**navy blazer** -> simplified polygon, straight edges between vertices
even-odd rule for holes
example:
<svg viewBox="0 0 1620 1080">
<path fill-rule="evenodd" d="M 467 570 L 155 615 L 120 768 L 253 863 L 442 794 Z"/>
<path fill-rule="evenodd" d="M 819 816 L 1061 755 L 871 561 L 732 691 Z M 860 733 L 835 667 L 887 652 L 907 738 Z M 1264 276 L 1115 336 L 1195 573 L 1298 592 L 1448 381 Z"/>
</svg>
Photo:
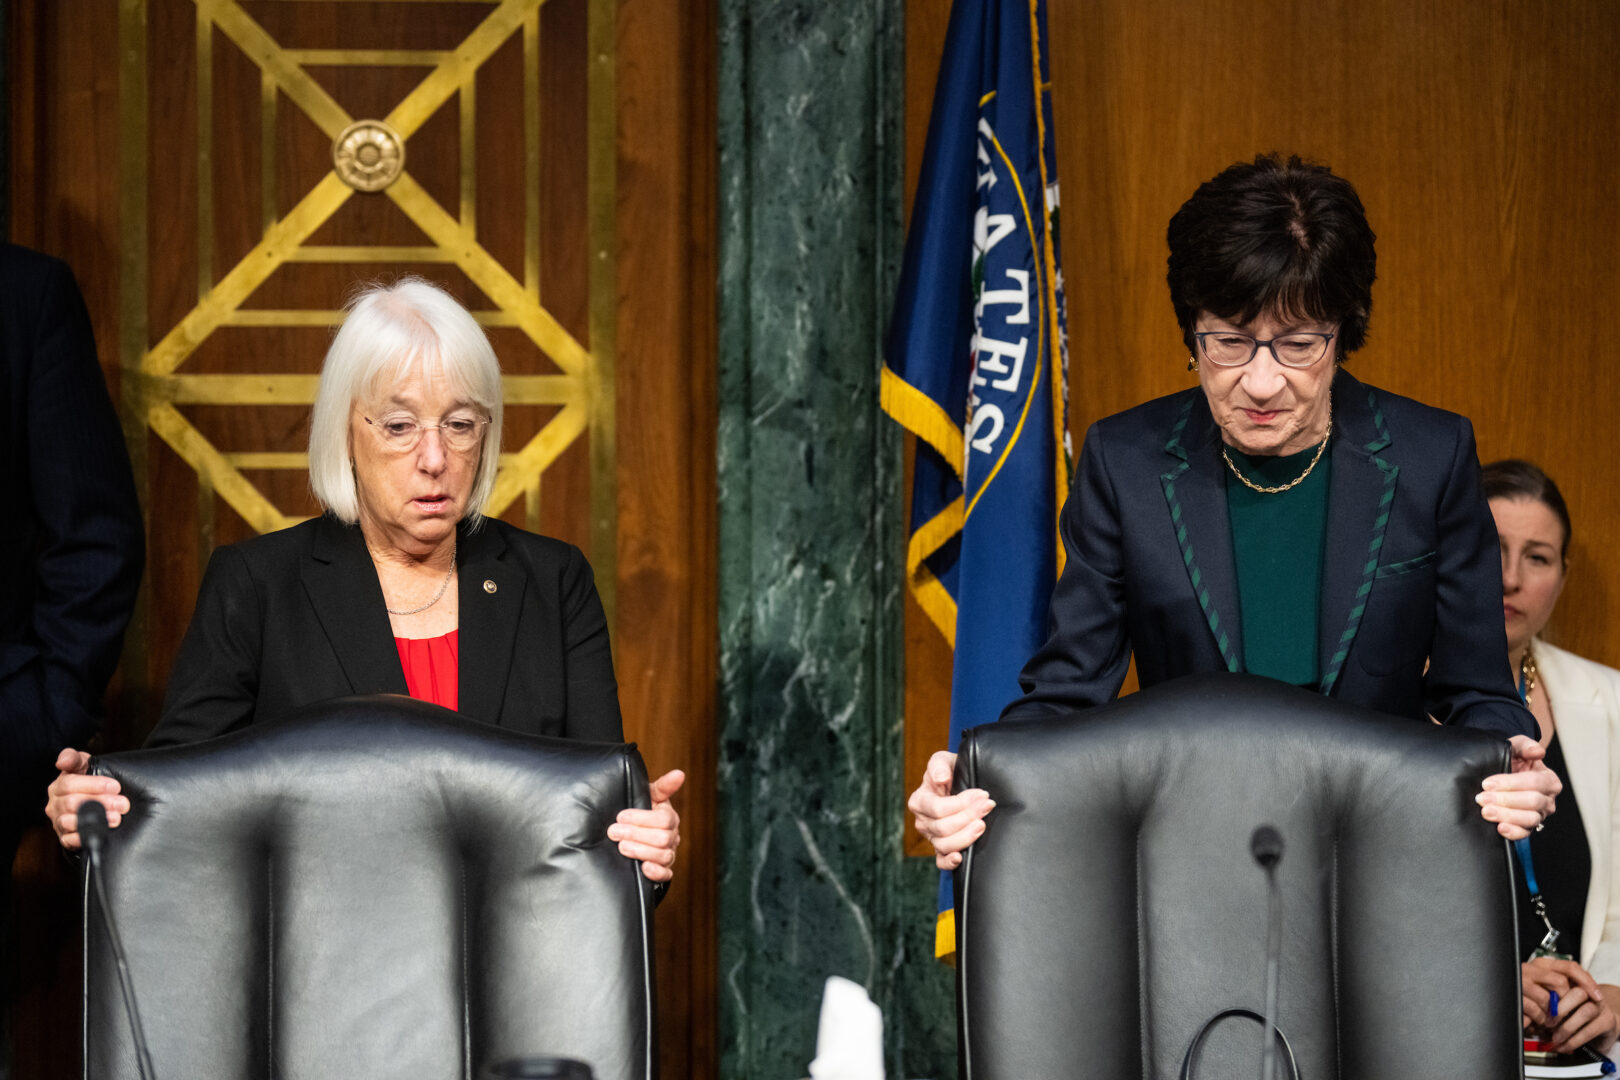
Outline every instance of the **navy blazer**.
<svg viewBox="0 0 1620 1080">
<path fill-rule="evenodd" d="M 316 701 L 356 694 L 408 692 L 378 577 L 359 529 L 325 516 L 214 551 L 201 586 L 197 606 L 172 670 L 161 720 L 148 739 L 149 747 L 194 742 L 279 716 Z M 487 518 L 477 531 L 461 525 L 458 546 L 459 650 L 458 713 L 474 719 L 530 733 L 608 742 L 622 742 L 622 726 L 604 613 L 590 567 L 576 547 Z"/>
<path fill-rule="evenodd" d="M 0 460 L 9 488 L 5 526 L 0 532 L 0 804 L 0 834 L 15 823 L 39 821 L 43 787 L 55 776 L 55 757 L 63 746 L 83 745 L 102 720 L 102 696 L 116 664 L 144 565 L 144 528 L 123 435 L 99 365 L 89 317 L 71 271 L 62 261 L 13 245 L 0 245 Z M 9 866 L 10 851 L 0 835 L 0 854 Z"/>
<path fill-rule="evenodd" d="M 1519 701 L 1506 658 L 1498 537 L 1482 492 L 1472 427 L 1466 418 L 1364 385 L 1341 369 L 1333 382 L 1334 425 L 1318 638 L 1319 692 L 1391 714 L 1535 737 L 1536 724 Z M 1081 708 L 1109 701 L 1117 694 L 1134 651 L 1141 687 L 1197 672 L 1244 670 L 1243 634 L 1219 433 L 1201 388 L 1194 387 L 1104 419 L 1090 428 L 1059 524 L 1067 561 L 1050 603 L 1049 638 L 1019 676 L 1025 695 L 1007 707 L 1004 717 Z"/>
</svg>

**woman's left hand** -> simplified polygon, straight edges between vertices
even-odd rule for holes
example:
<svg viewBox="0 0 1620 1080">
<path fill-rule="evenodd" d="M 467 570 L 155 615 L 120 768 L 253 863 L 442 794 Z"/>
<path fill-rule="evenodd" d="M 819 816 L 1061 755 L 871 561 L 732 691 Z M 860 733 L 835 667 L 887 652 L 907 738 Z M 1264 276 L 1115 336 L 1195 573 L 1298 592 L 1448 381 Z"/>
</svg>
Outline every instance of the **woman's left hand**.
<svg viewBox="0 0 1620 1080">
<path fill-rule="evenodd" d="M 1485 820 L 1495 823 L 1500 834 L 1511 841 L 1524 838 L 1555 810 L 1555 797 L 1562 792 L 1562 783 L 1544 764 L 1545 749 L 1527 736 L 1518 735 L 1511 738 L 1512 758 L 1510 772 L 1487 777 L 1483 782 L 1482 791 L 1476 798 Z"/>
<path fill-rule="evenodd" d="M 672 878 L 676 852 L 679 842 L 679 816 L 671 804 L 671 799 L 684 783 L 685 775 L 681 770 L 673 770 L 651 782 L 649 786 L 651 809 L 628 809 L 621 811 L 607 833 L 609 839 L 617 842 L 622 855 L 641 861 L 643 875 L 655 882 L 669 882 Z"/>
<path fill-rule="evenodd" d="M 1559 1014 L 1550 1033 L 1553 1049 L 1559 1053 L 1568 1053 L 1579 1047 L 1588 1045 L 1599 1053 L 1608 1054 L 1620 1033 L 1620 1020 L 1603 999 L 1592 997 L 1586 989 L 1578 985 L 1570 990 L 1568 998 L 1559 1001 Z"/>
</svg>

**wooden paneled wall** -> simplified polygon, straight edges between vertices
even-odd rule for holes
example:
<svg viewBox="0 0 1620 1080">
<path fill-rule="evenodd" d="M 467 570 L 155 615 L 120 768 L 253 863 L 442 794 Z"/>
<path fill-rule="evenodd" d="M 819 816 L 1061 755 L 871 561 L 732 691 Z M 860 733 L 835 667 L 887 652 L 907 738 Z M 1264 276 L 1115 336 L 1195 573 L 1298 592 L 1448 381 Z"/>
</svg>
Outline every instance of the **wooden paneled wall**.
<svg viewBox="0 0 1620 1080">
<path fill-rule="evenodd" d="M 610 154 L 618 180 L 607 240 L 615 273 L 604 306 L 616 340 L 612 437 L 611 516 L 618 524 L 605 549 L 593 540 L 591 432 L 574 444 L 543 473 L 543 497 L 520 498 L 503 516 L 582 545 L 604 567 L 616 604 L 614 654 L 627 730 L 653 771 L 686 769 L 679 876 L 656 921 L 662 1075 L 705 1077 L 715 1074 L 715 817 L 714 156 L 714 19 L 710 0 L 609 4 L 615 79 Z M 592 330 L 589 229 L 587 71 L 598 61 L 587 28 L 596 0 L 551 0 L 538 9 L 527 73 L 523 41 L 507 39 L 476 73 L 477 118 L 453 97 L 407 139 L 407 168 L 447 213 L 476 221 L 475 239 L 508 274 L 531 285 L 560 325 L 589 349 Z M 188 0 L 148 0 L 149 87 L 147 345 L 163 336 L 330 167 L 330 141 L 281 93 L 264 137 L 260 71 L 220 30 L 211 34 L 213 242 L 199 242 L 197 6 Z M 114 400 L 120 400 L 122 212 L 118 0 L 10 0 L 12 240 L 66 258 L 82 283 Z M 250 522 L 199 486 L 197 470 L 159 438 L 148 436 L 146 631 L 114 685 L 103 750 L 135 746 L 152 722 L 209 547 L 252 535 Z M 17 860 L 13 885 L 25 967 L 14 1007 L 19 1077 L 77 1076 L 77 921 L 73 887 L 48 833 L 40 829 Z M 450 50 L 496 7 L 491 3 L 242 2 L 241 9 L 285 49 Z M 291 263 L 263 283 L 244 308 L 335 310 L 355 281 L 413 271 L 446 284 L 474 309 L 492 309 L 488 291 L 448 263 Z M 325 324 L 220 329 L 186 360 L 185 373 L 314 373 L 331 335 Z M 185 418 L 222 451 L 284 453 L 302 449 L 307 408 L 297 403 L 186 406 Z M 420 81 L 426 68 L 399 63 L 310 62 L 310 75 L 355 116 L 383 116 Z M 312 239 L 322 245 L 426 244 L 404 211 L 384 197 L 354 195 Z M 490 331 L 507 374 L 547 374 L 557 367 L 514 325 L 495 325 Z M 301 470 L 251 476 L 281 514 L 313 513 Z M 557 413 L 551 404 L 508 409 L 509 453 Z M 532 92 L 540 102 L 538 154 L 527 155 L 522 105 L 500 103 Z M 476 189 L 464 184 L 467 158 L 476 163 Z"/>
<path fill-rule="evenodd" d="M 1612 472 L 1620 453 L 1620 355 L 1612 322 L 1620 290 L 1620 198 L 1620 86 L 1613 69 L 1620 38 L 1620 9 L 1608 0 L 1565 0 L 1554 5 L 1279 0 L 1051 0 L 1048 15 L 1071 347 L 1071 429 L 1078 439 L 1093 420 L 1191 384 L 1164 280 L 1166 224 L 1197 185 L 1231 163 L 1275 150 L 1327 163 L 1357 186 L 1378 237 L 1379 273 L 1368 345 L 1349 361 L 1359 379 L 1472 417 L 1482 460 L 1521 455 L 1542 464 L 1562 487 L 1576 522 L 1569 582 L 1547 636 L 1582 655 L 1620 667 L 1620 560 L 1610 557 L 1608 539 L 1620 534 L 1620 498 Z M 936 686 L 944 652 L 914 609 L 909 623 L 908 777 L 918 776 L 928 750 L 944 746 L 948 701 Z M 907 5 L 909 175 L 915 177 L 948 5 L 915 0 Z"/>
</svg>

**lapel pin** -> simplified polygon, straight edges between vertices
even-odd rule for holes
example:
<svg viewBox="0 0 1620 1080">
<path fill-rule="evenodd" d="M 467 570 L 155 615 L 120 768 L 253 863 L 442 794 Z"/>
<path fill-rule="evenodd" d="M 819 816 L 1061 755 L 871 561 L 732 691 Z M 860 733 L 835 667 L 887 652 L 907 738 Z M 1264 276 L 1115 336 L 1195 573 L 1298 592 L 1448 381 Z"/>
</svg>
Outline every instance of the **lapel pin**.
<svg viewBox="0 0 1620 1080">
<path fill-rule="evenodd" d="M 483 582 L 483 587 L 486 592 L 490 594 L 496 593 L 497 589 L 496 583 L 493 580 L 487 579 Z"/>
</svg>

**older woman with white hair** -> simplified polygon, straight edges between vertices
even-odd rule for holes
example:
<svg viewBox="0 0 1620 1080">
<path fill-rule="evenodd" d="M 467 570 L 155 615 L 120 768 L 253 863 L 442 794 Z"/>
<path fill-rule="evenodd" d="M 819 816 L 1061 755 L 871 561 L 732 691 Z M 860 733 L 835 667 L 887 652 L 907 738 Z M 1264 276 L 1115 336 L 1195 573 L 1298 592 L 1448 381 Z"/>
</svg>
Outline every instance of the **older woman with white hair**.
<svg viewBox="0 0 1620 1080">
<path fill-rule="evenodd" d="M 357 297 L 326 356 L 311 419 L 309 480 L 325 514 L 293 527 L 214 551 L 192 620 L 172 671 L 161 718 L 146 745 L 164 746 L 205 740 L 324 699 L 367 693 L 409 693 L 475 719 L 531 733 L 601 741 L 622 741 L 622 727 L 605 617 L 588 563 L 577 548 L 480 515 L 495 480 L 502 419 L 501 375 L 489 339 L 467 311 L 444 291 L 416 277 L 367 288 Z M 669 801 L 685 778 L 674 770 L 651 782 L 652 809 L 623 811 L 608 836 L 657 883 L 671 879 L 680 822 Z M 87 797 L 105 802 L 112 826 L 130 807 L 113 779 L 87 775 L 89 754 L 68 748 L 60 755 L 46 810 L 65 848 L 78 848 L 77 809 Z"/>
</svg>

